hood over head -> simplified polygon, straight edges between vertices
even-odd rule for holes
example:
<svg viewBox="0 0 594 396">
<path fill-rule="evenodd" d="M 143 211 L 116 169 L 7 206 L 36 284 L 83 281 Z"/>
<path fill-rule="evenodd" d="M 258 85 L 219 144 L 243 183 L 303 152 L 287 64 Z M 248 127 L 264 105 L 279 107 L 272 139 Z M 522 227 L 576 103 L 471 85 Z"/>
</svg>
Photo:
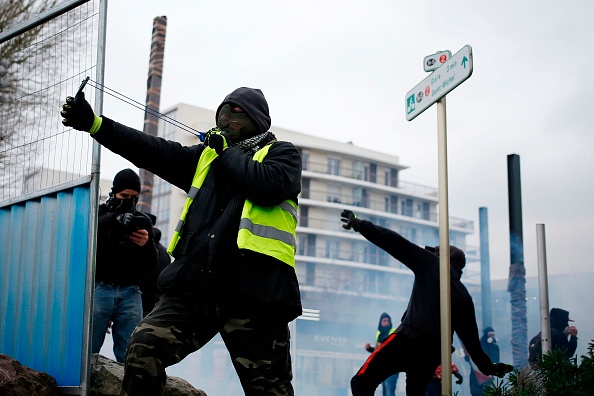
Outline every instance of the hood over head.
<svg viewBox="0 0 594 396">
<path fill-rule="evenodd" d="M 255 124 L 258 130 L 257 135 L 268 131 L 271 125 L 271 121 L 268 104 L 261 90 L 255 88 L 241 87 L 228 94 L 218 108 L 216 112 L 215 120 L 219 120 L 219 115 L 224 105 L 227 104 L 239 106 L 245 113 Z"/>
<path fill-rule="evenodd" d="M 461 271 L 465 266 L 466 262 L 465 258 L 465 254 L 462 250 L 455 246 L 450 245 L 450 264 L 456 268 Z M 436 247 L 425 246 L 425 250 L 427 250 L 439 256 L 439 245 L 435 246 Z"/>
<path fill-rule="evenodd" d="M 390 328 L 392 327 L 392 323 L 391 316 L 385 312 L 383 312 L 380 317 L 378 325 L 378 330 L 381 330 L 382 328 L 382 324 L 381 326 L 382 321 L 384 318 L 388 318 L 390 321 Z"/>
<path fill-rule="evenodd" d="M 569 321 L 574 321 L 569 318 L 569 312 L 563 309 L 557 308 L 552 308 L 550 312 L 550 321 L 551 327 L 559 330 L 563 330 L 569 325 Z"/>
<path fill-rule="evenodd" d="M 493 328 L 489 326 L 487 327 L 483 330 L 483 335 L 488 335 L 489 332 L 495 332 Z"/>
</svg>

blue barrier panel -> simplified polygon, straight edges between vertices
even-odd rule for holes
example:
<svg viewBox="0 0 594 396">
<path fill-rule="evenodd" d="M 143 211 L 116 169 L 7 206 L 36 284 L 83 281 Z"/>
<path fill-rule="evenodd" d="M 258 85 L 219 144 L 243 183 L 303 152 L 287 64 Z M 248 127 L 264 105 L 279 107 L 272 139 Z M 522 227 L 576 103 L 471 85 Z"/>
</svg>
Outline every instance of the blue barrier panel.
<svg viewBox="0 0 594 396">
<path fill-rule="evenodd" d="M 11 356 L 24 365 L 52 375 L 61 387 L 80 386 L 85 318 L 89 314 L 85 309 L 85 294 L 88 263 L 90 196 L 90 186 L 86 184 L 31 199 L 0 208 L 0 318 L 0 353 Z"/>
</svg>

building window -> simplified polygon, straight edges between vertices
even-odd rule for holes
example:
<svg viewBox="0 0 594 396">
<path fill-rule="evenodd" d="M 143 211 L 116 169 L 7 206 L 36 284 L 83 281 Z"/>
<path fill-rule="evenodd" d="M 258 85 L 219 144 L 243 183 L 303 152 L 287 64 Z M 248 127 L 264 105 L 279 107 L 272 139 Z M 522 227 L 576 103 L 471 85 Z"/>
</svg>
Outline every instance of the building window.
<svg viewBox="0 0 594 396">
<path fill-rule="evenodd" d="M 398 213 L 398 197 L 395 195 L 387 195 L 385 198 L 385 211 L 389 213 L 394 213 L 394 214 Z"/>
<path fill-rule="evenodd" d="M 301 183 L 302 181 L 301 197 L 304 198 L 309 198 L 310 196 L 310 179 L 308 178 L 302 178 Z"/>
<path fill-rule="evenodd" d="M 340 175 L 340 159 L 334 158 L 330 158 L 329 156 L 328 161 L 328 174 L 335 175 Z"/>
<path fill-rule="evenodd" d="M 385 185 L 392 187 L 398 187 L 398 171 L 397 169 L 391 168 L 385 172 Z"/>
<path fill-rule="evenodd" d="M 304 256 L 310 256 L 315 257 L 315 250 L 316 236 L 311 234 L 306 235 L 300 235 L 298 239 L 297 254 Z"/>
<path fill-rule="evenodd" d="M 367 189 L 359 187 L 353 189 L 353 201 L 352 205 L 355 206 L 365 207 L 369 207 L 369 193 Z"/>
<path fill-rule="evenodd" d="M 326 258 L 330 258 L 335 259 L 339 258 L 339 241 L 335 239 L 328 238 L 326 241 Z"/>
<path fill-rule="evenodd" d="M 377 181 L 377 164 L 373 163 L 370 163 L 369 166 L 369 181 L 373 183 L 376 183 Z"/>
<path fill-rule="evenodd" d="M 302 153 L 301 151 L 302 165 L 302 170 L 307 170 L 308 168 L 309 163 L 310 155 L 308 152 L 304 151 Z"/>
<path fill-rule="evenodd" d="M 401 200 L 401 213 L 402 215 L 412 217 L 413 215 L 413 199 L 409 198 L 407 198 Z"/>
<path fill-rule="evenodd" d="M 309 207 L 307 206 L 299 206 L 299 226 L 304 227 L 308 227 L 308 217 Z"/>
<path fill-rule="evenodd" d="M 306 254 L 309 256 L 315 257 L 316 255 L 316 235 L 309 234 L 307 237 L 307 243 Z"/>
<path fill-rule="evenodd" d="M 362 162 L 360 161 L 355 161 L 353 164 L 353 178 L 356 179 L 360 180 L 362 177 Z"/>
<path fill-rule="evenodd" d="M 428 220 L 430 219 L 430 206 L 428 202 L 422 202 L 417 204 L 417 210 L 416 217 L 421 219 Z"/>
<path fill-rule="evenodd" d="M 341 189 L 340 185 L 331 183 L 327 183 L 327 200 L 328 202 L 341 203 Z"/>
</svg>

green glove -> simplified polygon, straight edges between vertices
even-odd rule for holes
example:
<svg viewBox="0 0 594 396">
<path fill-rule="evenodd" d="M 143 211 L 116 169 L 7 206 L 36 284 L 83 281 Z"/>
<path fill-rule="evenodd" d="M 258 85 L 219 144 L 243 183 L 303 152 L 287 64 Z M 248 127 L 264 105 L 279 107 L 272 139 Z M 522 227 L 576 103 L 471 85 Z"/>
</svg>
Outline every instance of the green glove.
<svg viewBox="0 0 594 396">
<path fill-rule="evenodd" d="M 95 115 L 93 110 L 89 103 L 85 99 L 84 92 L 80 91 L 75 97 L 67 97 L 66 102 L 62 107 L 60 114 L 63 118 L 62 123 L 66 126 L 82 131 L 89 132 L 93 135 L 100 127 L 103 119 Z"/>
<path fill-rule="evenodd" d="M 220 156 L 225 150 L 231 146 L 231 140 L 227 132 L 223 131 L 218 128 L 213 128 L 207 132 L 205 136 L 204 143 L 207 146 L 215 150 Z"/>
<path fill-rule="evenodd" d="M 348 230 L 352 228 L 353 230 L 358 232 L 362 220 L 358 219 L 354 213 L 352 211 L 348 210 L 343 210 L 341 214 L 341 221 L 346 224 L 343 224 L 343 228 Z"/>
</svg>

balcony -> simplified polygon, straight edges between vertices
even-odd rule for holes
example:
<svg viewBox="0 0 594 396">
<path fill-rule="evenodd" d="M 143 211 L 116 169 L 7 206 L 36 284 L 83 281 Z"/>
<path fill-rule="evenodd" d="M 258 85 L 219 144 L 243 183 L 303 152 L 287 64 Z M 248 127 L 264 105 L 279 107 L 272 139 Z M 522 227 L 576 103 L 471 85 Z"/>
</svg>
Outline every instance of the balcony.
<svg viewBox="0 0 594 396">
<path fill-rule="evenodd" d="M 438 196 L 438 192 L 437 188 L 426 186 L 420 184 L 404 181 L 397 178 L 386 180 L 383 174 L 379 174 L 373 175 L 360 169 L 356 169 L 352 167 L 329 167 L 328 163 L 317 162 L 313 161 L 308 161 L 303 167 L 303 175 L 307 177 L 309 173 L 316 174 L 326 175 L 331 177 L 342 178 L 361 181 L 374 184 L 381 188 L 389 187 L 398 189 L 400 193 L 428 197 L 434 199 Z"/>
<path fill-rule="evenodd" d="M 402 216 L 418 220 L 423 220 L 437 225 L 438 221 L 438 213 L 423 208 L 419 208 L 414 203 L 410 206 L 405 200 L 398 200 L 398 204 L 394 204 L 384 199 L 372 199 L 365 196 L 355 196 L 351 194 L 329 194 L 327 190 L 308 189 L 304 189 L 300 196 L 300 204 L 311 206 L 323 206 L 318 204 L 322 202 L 333 204 L 337 209 L 341 209 L 347 206 L 353 206 L 368 209 L 385 214 L 390 214 Z M 474 232 L 474 221 L 451 216 L 449 218 L 450 228 L 454 228 L 470 232 Z M 319 219 L 319 220 L 308 218 L 307 221 L 300 221 L 300 224 L 307 227 L 325 229 L 324 223 L 328 223 L 327 219 Z M 387 216 L 385 217 L 395 218 L 399 216 Z M 379 217 L 380 214 L 373 214 Z"/>
</svg>

